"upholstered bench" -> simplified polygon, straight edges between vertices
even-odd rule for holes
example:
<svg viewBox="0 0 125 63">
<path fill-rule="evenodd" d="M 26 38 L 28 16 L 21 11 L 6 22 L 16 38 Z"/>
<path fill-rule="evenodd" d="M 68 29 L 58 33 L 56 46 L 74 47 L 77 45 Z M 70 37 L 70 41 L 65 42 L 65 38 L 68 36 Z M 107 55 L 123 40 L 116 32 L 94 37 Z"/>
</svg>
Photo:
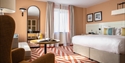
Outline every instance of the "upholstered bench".
<svg viewBox="0 0 125 63">
<path fill-rule="evenodd" d="M 31 50 L 27 42 L 18 42 L 18 47 L 20 48 L 24 48 L 25 52 L 25 59 L 27 60 L 31 58 Z"/>
</svg>

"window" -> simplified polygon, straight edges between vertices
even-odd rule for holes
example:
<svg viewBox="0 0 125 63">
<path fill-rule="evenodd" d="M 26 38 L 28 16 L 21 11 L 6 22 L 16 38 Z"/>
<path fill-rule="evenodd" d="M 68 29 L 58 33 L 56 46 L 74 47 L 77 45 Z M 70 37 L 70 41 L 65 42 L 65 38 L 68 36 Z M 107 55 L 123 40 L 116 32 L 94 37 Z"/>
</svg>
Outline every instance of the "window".
<svg viewBox="0 0 125 63">
<path fill-rule="evenodd" d="M 68 10 L 64 9 L 59 9 L 55 8 L 54 11 L 54 32 L 69 32 L 69 14 Z"/>
</svg>

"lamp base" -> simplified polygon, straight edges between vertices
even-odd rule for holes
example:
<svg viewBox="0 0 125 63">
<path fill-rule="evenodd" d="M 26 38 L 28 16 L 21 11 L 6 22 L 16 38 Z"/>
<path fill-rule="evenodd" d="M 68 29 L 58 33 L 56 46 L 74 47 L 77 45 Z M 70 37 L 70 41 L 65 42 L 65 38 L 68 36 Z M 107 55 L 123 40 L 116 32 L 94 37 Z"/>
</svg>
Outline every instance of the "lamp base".
<svg viewBox="0 0 125 63">
<path fill-rule="evenodd" d="M 1 11 L 4 9 L 0 8 L 0 15 L 4 15 L 4 12 Z"/>
<path fill-rule="evenodd" d="M 4 15 L 4 13 L 2 12 L 0 12 L 0 15 Z"/>
</svg>

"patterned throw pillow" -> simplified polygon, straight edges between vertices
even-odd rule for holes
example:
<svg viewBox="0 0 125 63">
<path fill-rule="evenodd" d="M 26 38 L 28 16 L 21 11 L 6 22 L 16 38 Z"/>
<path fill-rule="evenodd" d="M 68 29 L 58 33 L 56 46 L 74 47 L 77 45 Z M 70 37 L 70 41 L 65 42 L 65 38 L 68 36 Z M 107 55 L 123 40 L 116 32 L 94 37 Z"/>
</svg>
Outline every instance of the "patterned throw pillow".
<svg viewBox="0 0 125 63">
<path fill-rule="evenodd" d="M 121 35 L 121 28 L 115 28 L 115 35 Z"/>
<path fill-rule="evenodd" d="M 124 36 L 125 36 L 125 28 L 121 28 L 121 35 Z"/>
</svg>

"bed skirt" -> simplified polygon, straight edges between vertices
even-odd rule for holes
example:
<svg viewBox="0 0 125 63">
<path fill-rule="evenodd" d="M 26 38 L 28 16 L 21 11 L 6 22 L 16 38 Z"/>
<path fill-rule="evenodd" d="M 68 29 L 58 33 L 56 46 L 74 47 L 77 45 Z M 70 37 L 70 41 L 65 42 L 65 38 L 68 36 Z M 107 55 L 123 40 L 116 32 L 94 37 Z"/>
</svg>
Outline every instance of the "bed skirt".
<svg viewBox="0 0 125 63">
<path fill-rule="evenodd" d="M 102 51 L 95 49 L 83 46 L 75 44 L 73 44 L 73 51 L 76 53 L 80 54 L 89 58 L 97 61 L 101 63 L 125 63 L 125 54 L 117 54 L 104 51 Z"/>
</svg>

